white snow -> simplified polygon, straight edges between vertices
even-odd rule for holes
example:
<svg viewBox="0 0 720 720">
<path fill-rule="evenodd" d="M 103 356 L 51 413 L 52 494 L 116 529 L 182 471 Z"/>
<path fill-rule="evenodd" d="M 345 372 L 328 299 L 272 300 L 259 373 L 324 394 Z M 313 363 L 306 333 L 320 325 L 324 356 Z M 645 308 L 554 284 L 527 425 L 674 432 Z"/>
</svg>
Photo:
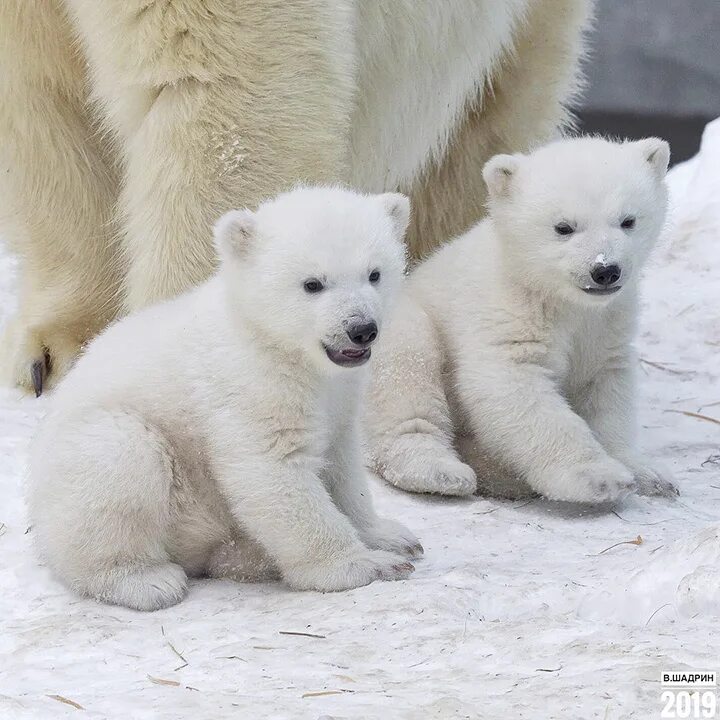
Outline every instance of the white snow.
<svg viewBox="0 0 720 720">
<path fill-rule="evenodd" d="M 671 171 L 674 224 L 647 275 L 641 338 L 642 442 L 648 453 L 671 467 L 683 493 L 678 501 L 633 498 L 611 513 L 535 501 L 514 503 L 476 499 L 465 501 L 413 497 L 377 485 L 376 498 L 382 512 L 403 520 L 422 537 L 427 553 L 409 582 L 376 584 L 350 592 L 327 595 L 291 592 L 280 585 L 244 585 L 209 580 L 192 582 L 189 597 L 178 607 L 148 615 L 73 597 L 35 559 L 23 499 L 23 471 L 27 442 L 47 402 L 0 390 L 0 587 L 0 717 L 10 720 L 29 718 L 291 718 L 424 719 L 475 718 L 659 718 L 661 670 L 720 669 L 720 425 L 682 412 L 720 416 L 720 120 L 706 129 L 701 156 Z M 14 261 L 0 254 L 0 324 L 12 311 Z M 84 712 L 53 698 L 53 694 L 80 704 Z M 282 631 L 314 633 L 323 638 L 287 635 Z"/>
</svg>

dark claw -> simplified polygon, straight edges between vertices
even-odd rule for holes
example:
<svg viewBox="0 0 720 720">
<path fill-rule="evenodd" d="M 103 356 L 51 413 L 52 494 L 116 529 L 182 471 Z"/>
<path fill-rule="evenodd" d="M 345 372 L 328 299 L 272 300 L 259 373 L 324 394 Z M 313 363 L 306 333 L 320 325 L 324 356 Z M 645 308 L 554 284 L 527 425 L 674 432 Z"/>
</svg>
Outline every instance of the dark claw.
<svg viewBox="0 0 720 720">
<path fill-rule="evenodd" d="M 421 544 L 417 543 L 419 544 L 404 546 L 404 554 L 409 556 L 413 558 L 418 558 L 424 554 L 424 550 Z"/>
<path fill-rule="evenodd" d="M 43 382 L 46 366 L 45 358 L 34 361 L 31 366 L 31 375 L 33 387 L 35 392 L 36 398 L 42 394 L 43 386 Z"/>
<path fill-rule="evenodd" d="M 668 497 L 676 497 L 680 495 L 680 491 L 678 487 L 672 484 L 669 489 L 664 492 L 662 486 L 658 485 L 658 488 L 662 494 Z"/>
</svg>

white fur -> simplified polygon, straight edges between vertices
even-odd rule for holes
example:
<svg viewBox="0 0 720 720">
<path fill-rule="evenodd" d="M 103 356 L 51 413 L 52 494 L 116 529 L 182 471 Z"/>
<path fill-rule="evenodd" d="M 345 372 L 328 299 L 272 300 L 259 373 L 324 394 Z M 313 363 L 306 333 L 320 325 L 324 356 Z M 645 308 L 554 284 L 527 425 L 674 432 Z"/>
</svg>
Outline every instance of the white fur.
<svg viewBox="0 0 720 720">
<path fill-rule="evenodd" d="M 635 442 L 633 341 L 637 316 L 637 289 L 639 274 L 663 225 L 667 199 L 664 179 L 669 155 L 667 144 L 656 139 L 621 144 L 590 138 L 559 141 L 527 155 L 495 156 L 483 171 L 490 193 L 490 217 L 436 253 L 411 275 L 405 293 L 377 354 L 369 419 L 374 468 L 392 484 L 414 491 L 464 495 L 479 489 L 512 496 L 533 491 L 557 500 L 593 502 L 614 500 L 635 486 L 643 493 L 673 493 L 674 486 L 638 454 Z M 596 263 L 621 266 L 620 291 L 600 296 L 585 291 L 596 285 L 589 272 Z M 576 232 L 561 237 L 554 228 L 560 222 L 570 223 Z M 624 230 L 619 224 L 630 215 L 636 217 L 636 227 Z"/>
<path fill-rule="evenodd" d="M 81 346 L 121 310 L 134 310 L 184 291 L 211 275 L 217 258 L 208 231 L 216 216 L 233 206 L 251 207 L 299 182 L 346 182 L 365 191 L 401 190 L 411 194 L 416 208 L 407 239 L 413 260 L 476 221 L 483 213 L 482 165 L 494 153 L 525 149 L 551 135 L 567 116 L 564 105 L 574 94 L 591 0 L 472 0 L 415 1 L 303 0 L 269 3 L 264 0 L 5 0 L 0 5 L 0 212 L 2 231 L 22 258 L 20 309 L 0 347 L 0 374 L 10 383 L 33 389 L 32 366 L 39 368 L 46 388 L 64 374 Z"/>
<path fill-rule="evenodd" d="M 177 603 L 186 591 L 186 574 L 265 579 L 279 573 L 294 588 L 327 591 L 356 587 L 380 579 L 404 579 L 413 569 L 404 557 L 421 553 L 417 539 L 401 525 L 375 516 L 361 458 L 358 416 L 367 370 L 334 365 L 323 346 L 339 351 L 352 346 L 346 331 L 357 321 L 374 319 L 379 327 L 403 277 L 404 255 L 402 240 L 409 214 L 408 200 L 400 195 L 365 196 L 333 188 L 298 189 L 262 205 L 257 212 L 232 211 L 217 223 L 216 238 L 222 260 L 218 274 L 194 291 L 121 320 L 96 339 L 56 391 L 52 407 L 32 446 L 30 466 L 30 511 L 40 551 L 58 577 L 80 594 L 147 611 Z M 308 278 L 322 279 L 326 289 L 314 295 L 303 287 Z M 377 284 L 368 281 L 373 269 L 382 273 Z"/>
<path fill-rule="evenodd" d="M 439 160 L 444 156 L 454 129 L 458 127 L 470 101 L 481 95 L 505 51 L 513 46 L 513 37 L 527 9 L 528 0 L 508 0 L 501 2 L 470 0 L 448 0 L 438 3 L 418 3 L 414 0 L 398 0 L 392 3 L 362 2 L 357 6 L 358 18 L 359 100 L 352 125 L 353 179 L 360 186 L 375 191 L 410 183 L 430 160 Z"/>
</svg>

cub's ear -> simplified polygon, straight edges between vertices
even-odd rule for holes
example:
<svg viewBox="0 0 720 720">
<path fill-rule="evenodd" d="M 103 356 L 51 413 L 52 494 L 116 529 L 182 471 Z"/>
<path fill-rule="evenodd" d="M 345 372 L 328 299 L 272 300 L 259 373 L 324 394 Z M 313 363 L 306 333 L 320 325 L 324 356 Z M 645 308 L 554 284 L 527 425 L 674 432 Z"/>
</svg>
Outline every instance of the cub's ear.
<svg viewBox="0 0 720 720">
<path fill-rule="evenodd" d="M 399 240 L 403 239 L 409 223 L 410 217 L 410 203 L 409 198 L 402 194 L 398 193 L 386 193 L 379 196 L 380 201 L 391 220 Z"/>
<path fill-rule="evenodd" d="M 513 155 L 501 154 L 493 157 L 486 163 L 483 169 L 483 177 L 491 197 L 496 198 L 507 196 L 511 187 L 513 179 L 520 165 L 520 155 Z"/>
<path fill-rule="evenodd" d="M 642 152 L 645 159 L 651 166 L 653 170 L 658 177 L 664 177 L 667 171 L 670 157 L 670 148 L 667 142 L 659 138 L 651 137 L 632 143 Z"/>
<path fill-rule="evenodd" d="M 214 227 L 214 237 L 217 250 L 221 256 L 232 257 L 239 259 L 245 257 L 255 241 L 256 233 L 256 221 L 254 213 L 248 210 L 233 210 L 223 215 L 216 223 Z"/>
</svg>

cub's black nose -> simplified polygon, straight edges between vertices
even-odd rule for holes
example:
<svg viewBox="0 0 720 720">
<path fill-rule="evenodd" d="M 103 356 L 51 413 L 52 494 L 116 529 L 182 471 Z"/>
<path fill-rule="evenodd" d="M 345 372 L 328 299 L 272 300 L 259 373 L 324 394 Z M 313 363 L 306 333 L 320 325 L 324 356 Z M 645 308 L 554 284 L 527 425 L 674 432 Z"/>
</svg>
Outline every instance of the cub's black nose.
<svg viewBox="0 0 720 720">
<path fill-rule="evenodd" d="M 590 273 L 593 281 L 599 285 L 607 288 L 617 283 L 621 276 L 621 270 L 619 266 L 615 264 L 608 265 L 598 264 L 592 268 Z"/>
<path fill-rule="evenodd" d="M 376 338 L 378 333 L 377 324 L 373 321 L 365 323 L 361 323 L 349 326 L 347 330 L 347 335 L 354 344 L 360 346 L 369 346 Z"/>
</svg>

